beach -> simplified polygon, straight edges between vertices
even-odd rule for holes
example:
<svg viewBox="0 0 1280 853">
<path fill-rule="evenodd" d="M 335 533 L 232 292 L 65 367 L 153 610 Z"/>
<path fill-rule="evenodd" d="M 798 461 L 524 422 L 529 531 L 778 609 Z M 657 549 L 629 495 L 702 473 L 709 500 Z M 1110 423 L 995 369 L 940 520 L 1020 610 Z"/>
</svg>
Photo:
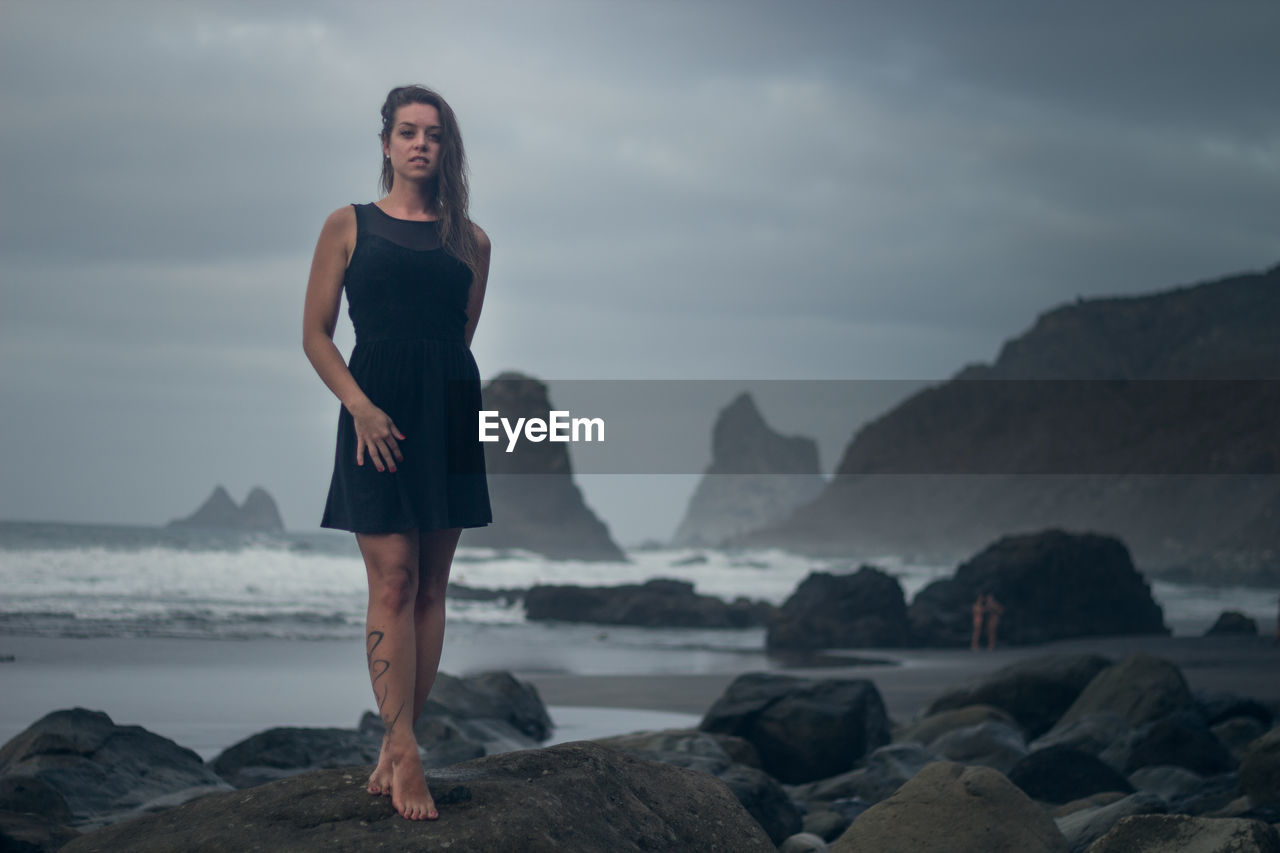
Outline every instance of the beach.
<svg viewBox="0 0 1280 853">
<path fill-rule="evenodd" d="M 59 638 L 0 636 L 0 658 L 0 688 L 6 697 L 0 711 L 0 743 L 7 740 L 50 711 L 78 706 L 107 712 L 117 724 L 136 724 L 169 738 L 209 759 L 246 736 L 277 726 L 353 728 L 372 702 L 359 641 L 209 640 L 166 638 Z M 527 662 L 529 650 L 513 655 L 498 644 L 447 645 L 442 670 L 459 676 L 489 669 L 507 669 L 536 686 L 557 727 L 549 744 L 646 729 L 693 726 L 738 673 L 765 669 L 803 676 L 871 679 L 879 689 L 891 718 L 899 723 L 911 719 L 945 688 L 1020 659 L 1047 653 L 1095 652 L 1116 660 L 1141 651 L 1178 664 L 1192 689 L 1223 690 L 1254 697 L 1274 707 L 1280 704 L 1280 650 L 1261 637 L 1156 637 L 1092 638 L 975 653 L 964 650 L 868 650 L 847 653 L 852 659 L 885 661 L 838 666 L 825 659 L 817 665 L 787 666 L 762 654 L 703 653 L 696 661 L 679 661 L 679 652 L 667 652 L 666 672 L 639 671 L 624 653 L 607 648 L 577 652 L 583 664 L 574 669 L 502 666 L 504 656 Z"/>
</svg>

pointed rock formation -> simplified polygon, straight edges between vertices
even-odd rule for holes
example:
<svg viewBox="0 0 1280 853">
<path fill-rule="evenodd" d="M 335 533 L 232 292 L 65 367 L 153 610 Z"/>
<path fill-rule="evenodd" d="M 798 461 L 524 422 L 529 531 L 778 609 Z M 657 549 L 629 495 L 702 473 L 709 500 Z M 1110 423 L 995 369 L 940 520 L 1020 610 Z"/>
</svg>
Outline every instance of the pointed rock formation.
<svg viewBox="0 0 1280 853">
<path fill-rule="evenodd" d="M 816 498 L 826 484 L 820 474 L 816 442 L 807 437 L 779 435 L 765 422 L 750 394 L 743 392 L 718 414 L 712 433 L 712 462 L 703 475 L 673 539 L 673 544 L 679 546 L 714 546 L 731 537 L 786 518 L 795 508 Z"/>
<path fill-rule="evenodd" d="M 589 508 L 575 483 L 566 443 L 546 441 L 519 441 L 508 454 L 506 439 L 485 445 L 485 463 L 494 521 L 490 526 L 465 530 L 463 542 L 471 546 L 527 549 L 553 558 L 589 560 L 624 560 L 623 552 L 612 539 L 606 525 Z M 552 407 L 545 383 L 517 373 L 507 372 L 492 379 L 482 390 L 485 410 L 494 410 L 514 425 L 518 418 L 538 418 L 547 421 Z"/>
<path fill-rule="evenodd" d="M 192 515 L 170 521 L 167 526 L 172 527 L 261 531 L 282 531 L 284 527 L 278 508 L 273 498 L 262 487 L 255 487 L 248 495 L 243 505 L 237 506 L 223 485 L 218 485 L 202 505 Z"/>
</svg>

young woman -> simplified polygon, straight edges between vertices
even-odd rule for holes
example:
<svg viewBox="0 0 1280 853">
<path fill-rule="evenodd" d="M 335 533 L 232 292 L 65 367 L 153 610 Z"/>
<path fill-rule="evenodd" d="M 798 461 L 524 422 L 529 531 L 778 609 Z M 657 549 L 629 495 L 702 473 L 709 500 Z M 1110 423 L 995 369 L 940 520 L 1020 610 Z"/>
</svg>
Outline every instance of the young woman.
<svg viewBox="0 0 1280 853">
<path fill-rule="evenodd" d="M 410 820 L 439 817 L 428 789 L 413 729 L 436 677 L 443 642 L 446 585 L 461 528 L 483 526 L 492 520 L 477 423 L 481 379 L 470 349 L 485 293 L 490 254 L 488 236 L 469 219 L 465 154 L 454 112 L 439 95 L 419 85 L 393 88 L 382 107 L 382 188 L 386 195 L 375 203 L 342 207 L 326 218 L 317 243 L 304 303 L 303 349 L 320 377 L 341 402 L 333 474 L 321 526 L 354 531 L 369 579 L 365 649 L 375 698 L 385 729 L 379 761 L 367 784 L 370 793 L 390 796 L 397 813 Z M 347 365 L 332 340 L 344 287 L 357 340 Z"/>
</svg>

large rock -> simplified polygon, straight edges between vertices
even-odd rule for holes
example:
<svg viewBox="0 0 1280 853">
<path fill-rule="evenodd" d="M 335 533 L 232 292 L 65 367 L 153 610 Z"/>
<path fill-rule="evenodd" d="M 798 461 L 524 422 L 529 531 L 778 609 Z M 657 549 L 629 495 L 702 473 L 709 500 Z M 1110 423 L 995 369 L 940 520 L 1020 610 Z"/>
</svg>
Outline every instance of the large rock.
<svg viewBox="0 0 1280 853">
<path fill-rule="evenodd" d="M 1259 631 L 1255 620 L 1237 611 L 1223 611 L 1211 627 L 1205 631 L 1205 636 L 1239 635 L 1256 636 Z"/>
<path fill-rule="evenodd" d="M 896 731 L 894 737 L 895 742 L 914 742 L 922 744 L 928 744 L 950 731 L 973 726 L 986 722 L 998 722 L 1014 728 L 1018 727 L 1017 721 L 1010 715 L 999 708 L 984 704 L 975 704 L 929 714 L 918 720 Z"/>
<path fill-rule="evenodd" d="M 792 787 L 789 792 L 795 800 L 808 804 L 830 802 L 855 798 L 873 804 L 888 797 L 926 766 L 939 760 L 938 754 L 919 743 L 909 742 L 892 744 L 876 749 L 867 756 L 863 767 L 828 778 Z"/>
<path fill-rule="evenodd" d="M 903 591 L 897 580 L 875 567 L 863 566 L 853 574 L 837 575 L 825 572 L 811 572 L 769 620 L 765 646 L 772 650 L 875 647 L 900 647 L 908 643 L 909 635 Z"/>
<path fill-rule="evenodd" d="M 997 721 L 988 721 L 977 725 L 950 731 L 928 744 L 929 748 L 944 758 L 961 764 L 987 766 L 1007 774 L 1013 766 L 1027 755 L 1026 742 L 1018 729 Z"/>
<path fill-rule="evenodd" d="M 437 822 L 409 822 L 397 817 L 388 798 L 371 796 L 364 789 L 370 767 L 314 771 L 244 791 L 210 796 L 180 807 L 82 836 L 63 849 L 68 853 L 131 851 L 135 853 L 219 853 L 229 850 L 269 850 L 284 853 L 309 853 L 318 849 L 357 850 L 367 853 L 408 853 L 446 849 L 466 851 L 521 851 L 525 853 L 595 853 L 606 851 L 688 850 L 773 853 L 775 846 L 722 783 L 705 774 L 641 759 L 585 741 L 482 758 L 429 774 L 428 781 L 442 816 Z"/>
<path fill-rule="evenodd" d="M 1181 767 L 1170 765 L 1159 765 L 1143 768 L 1131 774 L 1129 780 L 1139 790 L 1159 796 L 1168 804 L 1171 813 L 1200 815 L 1218 811 L 1228 806 L 1239 795 L 1239 777 L 1237 773 L 1226 773 L 1205 777 Z"/>
<path fill-rule="evenodd" d="M 1224 818 L 1218 819 L 1180 815 L 1142 815 L 1123 818 L 1105 835 L 1088 848 L 1088 853 L 1202 853 L 1280 853 L 1280 838 L 1275 828 L 1261 821 Z"/>
<path fill-rule="evenodd" d="M 524 598 L 526 616 L 531 622 L 548 620 L 648 627 L 741 628 L 763 625 L 773 608 L 769 604 L 740 598 L 729 604 L 715 596 L 695 594 L 693 583 L 672 579 L 651 579 L 641 584 L 588 587 L 569 585 L 537 585 L 527 591 Z"/>
<path fill-rule="evenodd" d="M 54 853 L 81 833 L 76 830 L 36 814 L 0 810 L 0 850 L 10 853 Z"/>
<path fill-rule="evenodd" d="M 494 522 L 487 526 L 465 530 L 462 541 L 468 546 L 526 549 L 556 559 L 621 561 L 626 557 L 611 537 L 607 525 L 588 507 L 574 479 L 566 443 L 547 441 L 520 441 L 509 454 L 506 439 L 485 444 L 485 464 Z M 519 418 L 549 420 L 552 408 L 545 383 L 517 373 L 502 373 L 482 388 L 484 410 L 496 410 L 513 425 Z"/>
<path fill-rule="evenodd" d="M 257 531 L 282 531 L 284 527 L 278 508 L 273 498 L 261 487 L 253 488 L 242 505 L 237 506 L 224 487 L 219 484 L 202 505 L 191 515 L 170 521 L 168 527 L 186 528 L 227 529 Z"/>
<path fill-rule="evenodd" d="M 955 853 L 959 851 L 982 851 L 988 853 L 1066 853 L 1067 843 L 1052 821 L 1035 803 L 997 771 L 983 767 L 967 767 L 940 761 L 927 766 L 889 798 L 867 810 L 831 846 L 832 853 Z"/>
<path fill-rule="evenodd" d="M 1078 534 L 1052 529 L 1033 534 L 1005 536 L 959 566 L 953 578 L 932 590 L 927 586 L 911 605 L 910 620 L 918 641 L 927 645 L 966 646 L 971 639 L 970 609 L 978 594 L 991 592 L 1005 608 L 999 623 L 998 642 L 1016 645 L 1047 642 L 1070 637 L 1169 633 L 1163 622 L 1162 610 L 1152 597 L 1149 586 L 1135 568 L 1127 548 L 1115 537 L 1086 533 Z"/>
<path fill-rule="evenodd" d="M 75 820 L 114 819 L 159 797 L 191 789 L 230 788 L 194 752 L 139 726 L 118 726 L 103 712 L 77 708 L 51 712 L 14 737 L 0 749 L 0 777 L 38 778 L 61 799 L 50 798 L 49 807 L 52 814 L 65 815 L 68 811 Z"/>
<path fill-rule="evenodd" d="M 1116 791 L 1128 794 L 1134 792 L 1134 787 L 1125 777 L 1093 755 L 1070 747 L 1057 746 L 1029 753 L 1009 770 L 1008 776 L 1011 781 L 1034 799 L 1057 804 L 1063 804 L 1104 792 Z"/>
<path fill-rule="evenodd" d="M 699 726 L 701 730 L 736 735 L 755 745 L 764 770 L 782 782 L 796 784 L 824 778 L 852 769 L 857 761 L 870 750 L 889 742 L 889 724 L 882 698 L 872 682 L 865 680 L 828 679 L 814 680 L 767 673 L 746 673 L 733 681 L 705 715 Z"/>
<path fill-rule="evenodd" d="M 1116 712 L 1105 711 L 1086 714 L 1074 720 L 1065 723 L 1030 743 L 1031 750 L 1045 749 L 1056 746 L 1065 746 L 1099 756 L 1116 744 L 1128 738 L 1133 728 L 1125 718 Z"/>
<path fill-rule="evenodd" d="M 739 801 L 776 844 L 802 829 L 800 812 L 777 781 L 758 768 L 758 758 L 749 743 L 729 735 L 714 734 L 693 729 L 671 729 L 657 732 L 649 731 L 597 739 L 596 743 L 624 751 L 644 759 L 672 764 L 715 776 L 727 784 Z M 750 763 L 740 763 L 732 757 L 729 750 L 739 757 L 746 757 Z"/>
<path fill-rule="evenodd" d="M 1134 654 L 1117 665 L 1104 669 L 1089 683 L 1076 700 L 1064 713 L 1055 727 L 1055 731 L 1089 714 L 1110 711 L 1122 716 L 1135 727 L 1193 707 L 1194 701 L 1181 671 L 1173 663 L 1143 654 Z"/>
<path fill-rule="evenodd" d="M 1014 717 L 1030 738 L 1035 738 L 1050 729 L 1096 675 L 1111 663 L 1108 659 L 1096 654 L 1049 654 L 1018 661 L 980 678 L 973 684 L 949 690 L 934 699 L 927 709 L 929 715 L 966 706 L 982 704 L 1002 709 Z"/>
<path fill-rule="evenodd" d="M 1123 818 L 1135 815 L 1167 813 L 1167 805 L 1161 797 L 1139 791 L 1121 799 L 1096 808 L 1080 810 L 1056 819 L 1057 826 L 1067 840 L 1072 853 L 1083 853 L 1091 844 L 1104 835 Z"/>
<path fill-rule="evenodd" d="M 1102 758 L 1121 768 L 1127 775 L 1142 767 L 1170 765 L 1183 767 L 1201 775 L 1211 775 L 1236 770 L 1237 763 L 1228 748 L 1212 734 L 1202 720 L 1193 714 L 1184 713 L 1167 716 L 1137 728 L 1125 740 L 1102 754 Z"/>
<path fill-rule="evenodd" d="M 518 680 L 508 671 L 489 671 L 460 678 L 442 673 L 438 674 L 423 710 L 423 716 L 444 715 L 463 720 L 480 719 L 496 719 L 508 723 L 520 732 L 536 741 L 543 741 L 550 735 L 553 725 L 546 707 L 533 684 Z"/>
<path fill-rule="evenodd" d="M 820 473 L 816 442 L 808 437 L 779 435 L 767 425 L 749 393 L 742 393 L 718 414 L 712 432 L 712 461 L 697 486 L 672 541 L 676 546 L 715 546 L 728 538 L 783 519 L 795 508 L 817 497 L 826 483 Z"/>
<path fill-rule="evenodd" d="M 379 737 L 353 730 L 332 728 L 308 728 L 278 727 L 257 733 L 227 748 L 212 763 L 213 769 L 224 779 L 239 789 L 317 768 L 333 768 L 377 762 L 381 743 Z"/>
<path fill-rule="evenodd" d="M 1240 767 L 1240 788 L 1256 804 L 1280 804 L 1280 728 L 1276 728 L 1254 741 L 1247 749 Z"/>
</svg>

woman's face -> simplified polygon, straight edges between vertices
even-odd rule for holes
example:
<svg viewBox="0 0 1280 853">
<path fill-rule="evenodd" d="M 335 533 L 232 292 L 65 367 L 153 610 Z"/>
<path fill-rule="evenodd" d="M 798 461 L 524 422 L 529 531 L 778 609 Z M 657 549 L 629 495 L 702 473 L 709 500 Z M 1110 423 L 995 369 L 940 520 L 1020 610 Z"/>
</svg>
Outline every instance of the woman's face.
<svg viewBox="0 0 1280 853">
<path fill-rule="evenodd" d="M 442 130 L 438 110 L 431 104 L 411 103 L 397 108 L 389 139 L 384 144 L 384 155 L 389 158 L 396 178 L 420 182 L 430 180 L 438 176 L 441 151 Z"/>
</svg>

